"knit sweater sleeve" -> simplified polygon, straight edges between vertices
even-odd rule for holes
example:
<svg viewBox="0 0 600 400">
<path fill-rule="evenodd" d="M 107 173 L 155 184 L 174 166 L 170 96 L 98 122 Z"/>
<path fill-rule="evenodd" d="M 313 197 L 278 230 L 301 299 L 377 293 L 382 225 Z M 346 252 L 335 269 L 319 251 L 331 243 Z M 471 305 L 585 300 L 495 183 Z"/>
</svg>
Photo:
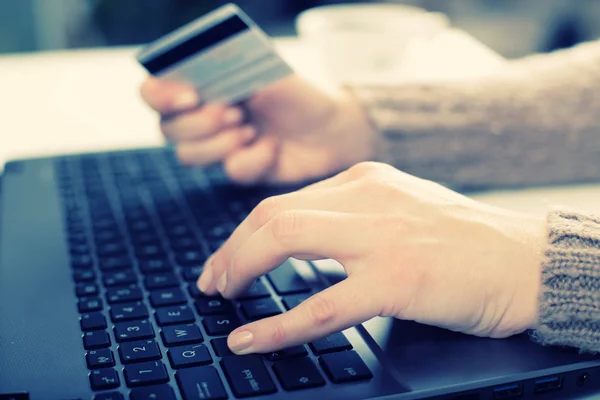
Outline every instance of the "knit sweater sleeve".
<svg viewBox="0 0 600 400">
<path fill-rule="evenodd" d="M 542 287 L 539 310 L 539 323 L 532 336 L 534 340 L 543 345 L 551 345 L 572 346 L 586 352 L 600 352 L 600 216 L 593 216 L 567 210 L 554 210 L 548 214 L 549 233 L 548 246 L 542 271 Z"/>
<path fill-rule="evenodd" d="M 457 190 L 482 189 L 492 187 L 581 182 L 600 178 L 600 41 L 587 43 L 571 49 L 543 55 L 537 55 L 508 63 L 507 67 L 493 76 L 470 81 L 441 84 L 407 84 L 392 86 L 356 86 L 349 88 L 364 106 L 371 121 L 377 132 L 376 160 L 389 163 L 408 173 L 440 182 Z"/>
</svg>

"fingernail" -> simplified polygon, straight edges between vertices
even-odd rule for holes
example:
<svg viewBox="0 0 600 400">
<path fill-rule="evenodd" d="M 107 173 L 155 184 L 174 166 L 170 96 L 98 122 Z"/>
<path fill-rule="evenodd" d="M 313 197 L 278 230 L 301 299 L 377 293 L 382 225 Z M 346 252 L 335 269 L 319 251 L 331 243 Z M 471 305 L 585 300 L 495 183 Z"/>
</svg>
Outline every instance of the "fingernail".
<svg viewBox="0 0 600 400">
<path fill-rule="evenodd" d="M 247 126 L 243 128 L 242 129 L 242 137 L 244 141 L 249 141 L 254 138 L 256 134 L 256 130 L 252 127 L 251 126 Z"/>
<path fill-rule="evenodd" d="M 243 119 L 243 115 L 241 111 L 239 109 L 235 108 L 231 108 L 224 113 L 223 118 L 223 122 L 229 125 L 239 124 L 242 120 Z"/>
<path fill-rule="evenodd" d="M 205 292 L 210 284 L 213 278 L 213 273 L 211 268 L 205 268 L 198 282 L 198 287 L 200 291 Z"/>
<path fill-rule="evenodd" d="M 199 100 L 197 94 L 191 91 L 186 91 L 178 96 L 174 101 L 172 105 L 174 111 L 184 111 L 192 108 L 197 106 Z"/>
<path fill-rule="evenodd" d="M 233 333 L 229 336 L 228 343 L 229 346 L 232 351 L 239 355 L 242 355 L 250 353 L 249 348 L 252 343 L 254 338 L 252 333 L 247 331 L 243 331 L 238 333 Z"/>
<path fill-rule="evenodd" d="M 227 272 L 225 271 L 222 275 L 217 284 L 217 290 L 222 293 L 223 292 L 225 291 L 227 284 Z"/>
</svg>

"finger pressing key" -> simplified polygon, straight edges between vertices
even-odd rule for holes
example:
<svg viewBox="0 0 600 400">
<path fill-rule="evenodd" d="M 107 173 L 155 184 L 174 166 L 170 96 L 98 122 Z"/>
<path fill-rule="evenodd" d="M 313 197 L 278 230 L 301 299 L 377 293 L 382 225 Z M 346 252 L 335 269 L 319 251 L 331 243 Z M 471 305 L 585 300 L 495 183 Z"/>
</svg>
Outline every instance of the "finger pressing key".
<svg viewBox="0 0 600 400">
<path fill-rule="evenodd" d="M 239 355 L 254 353 L 265 353 L 309 342 L 335 332 L 343 330 L 365 321 L 380 314 L 380 302 L 377 296 L 364 296 L 366 279 L 361 279 L 361 275 L 355 275 L 313 296 L 293 309 L 283 314 L 248 324 L 237 329 L 231 333 L 228 339 L 228 345 L 233 352 Z"/>
<path fill-rule="evenodd" d="M 299 255 L 310 255 L 314 258 L 331 258 L 343 263 L 367 250 L 372 240 L 369 232 L 357 233 L 354 227 L 364 225 L 365 216 L 327 211 L 313 211 L 291 210 L 280 213 L 242 242 L 231 258 L 225 270 L 220 277 L 215 276 L 217 283 L 217 289 L 225 298 L 233 298 L 243 293 L 253 281 L 277 267 L 290 257 L 299 257 Z M 356 240 L 360 236 L 361 240 Z"/>
</svg>

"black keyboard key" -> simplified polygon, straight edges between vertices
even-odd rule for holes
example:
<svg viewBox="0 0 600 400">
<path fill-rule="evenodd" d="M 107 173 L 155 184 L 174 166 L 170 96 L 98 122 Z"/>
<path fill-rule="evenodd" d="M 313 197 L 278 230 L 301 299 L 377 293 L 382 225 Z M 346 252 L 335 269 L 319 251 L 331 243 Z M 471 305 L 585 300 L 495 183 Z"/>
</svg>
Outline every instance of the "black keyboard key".
<svg viewBox="0 0 600 400">
<path fill-rule="evenodd" d="M 119 347 L 119 355 L 122 363 L 125 364 L 135 363 L 147 361 L 153 361 L 161 359 L 162 355 L 156 341 L 152 340 L 144 340 L 146 341 L 141 341 L 122 343 Z"/>
<path fill-rule="evenodd" d="M 185 281 L 192 282 L 196 282 L 198 279 L 203 270 L 203 267 L 199 266 L 195 266 L 190 268 L 186 268 L 182 270 L 182 277 Z"/>
<path fill-rule="evenodd" d="M 155 337 L 154 330 L 151 323 L 147 320 L 141 321 L 135 321 L 116 323 L 114 329 L 117 342 L 125 342 L 146 339 L 150 339 Z"/>
<path fill-rule="evenodd" d="M 310 358 L 300 358 L 300 359 L 281 361 L 275 363 L 273 367 L 276 375 L 285 390 L 295 390 L 304 389 L 322 386 L 326 383 L 324 379 L 316 366 Z"/>
<path fill-rule="evenodd" d="M 156 230 L 152 222 L 149 218 L 147 214 L 145 216 L 143 212 L 138 216 L 136 218 L 132 218 L 132 214 L 128 214 L 128 227 L 131 232 L 136 232 L 154 231 Z"/>
<path fill-rule="evenodd" d="M 179 286 L 179 282 L 173 273 L 163 273 L 159 274 L 155 274 L 146 276 L 145 281 L 145 285 L 148 290 L 153 290 Z"/>
<path fill-rule="evenodd" d="M 191 297 L 194 298 L 206 297 L 204 293 L 199 290 L 196 283 L 190 283 L 188 286 L 188 291 Z"/>
<path fill-rule="evenodd" d="M 287 359 L 304 357 L 308 355 L 306 348 L 302 345 L 299 345 L 291 347 L 285 349 L 274 352 L 267 353 L 264 355 L 268 360 L 273 361 L 285 360 Z"/>
<path fill-rule="evenodd" d="M 371 379 L 373 375 L 364 362 L 356 352 L 352 351 L 346 351 L 344 352 L 324 355 L 318 359 L 329 378 L 335 383 L 339 383 L 348 382 Z"/>
<path fill-rule="evenodd" d="M 139 301 L 135 303 L 126 303 L 114 305 L 111 308 L 110 312 L 111 318 L 113 322 L 117 322 L 135 320 L 145 319 L 149 317 L 148 311 L 145 305 Z"/>
<path fill-rule="evenodd" d="M 212 359 L 207 348 L 204 344 L 197 344 L 195 345 L 184 346 L 178 347 L 174 347 L 168 350 L 168 355 L 171 365 L 174 369 L 185 368 L 203 365 L 207 365 L 212 363 Z"/>
<path fill-rule="evenodd" d="M 70 253 L 75 256 L 80 255 L 86 255 L 90 253 L 90 249 L 88 245 L 84 243 L 80 243 L 78 244 L 70 244 L 69 249 Z"/>
<path fill-rule="evenodd" d="M 130 270 L 126 270 L 124 271 L 117 271 L 105 272 L 103 275 L 103 282 L 105 287 L 125 286 L 136 283 L 138 279 L 134 271 Z"/>
<path fill-rule="evenodd" d="M 212 339 L 211 343 L 215 352 L 217 356 L 222 357 L 233 356 L 234 354 L 230 349 L 227 344 L 227 338 L 219 338 L 217 339 Z"/>
<path fill-rule="evenodd" d="M 145 232 L 143 233 L 137 233 L 131 237 L 134 246 L 157 245 L 160 245 L 161 243 L 160 237 L 156 233 L 150 232 Z"/>
<path fill-rule="evenodd" d="M 205 263 L 207 258 L 204 254 L 204 252 L 198 251 L 187 251 L 180 253 L 176 253 L 175 258 L 176 263 L 181 266 L 185 267 L 192 266 L 201 266 Z"/>
<path fill-rule="evenodd" d="M 102 369 L 95 370 L 90 373 L 90 379 L 91 385 L 93 390 L 102 390 L 113 389 L 119 386 L 120 384 L 119 378 L 117 373 L 114 369 L 110 368 Z"/>
<path fill-rule="evenodd" d="M 203 338 L 199 328 L 194 324 L 183 325 L 167 326 L 161 329 L 161 334 L 164 345 L 168 347 L 180 345 L 193 344 L 202 342 Z"/>
<path fill-rule="evenodd" d="M 244 295 L 239 296 L 240 299 L 254 299 L 266 297 L 270 297 L 270 294 L 265 285 L 259 280 L 253 283 Z"/>
<path fill-rule="evenodd" d="M 312 294 L 294 294 L 296 295 L 291 295 L 285 296 L 282 298 L 284 305 L 288 311 L 294 308 L 312 296 Z"/>
<path fill-rule="evenodd" d="M 296 271 L 292 264 L 288 261 L 283 264 L 268 274 L 268 277 L 278 294 L 282 295 L 306 292 L 310 291 L 310 289 L 306 283 Z"/>
<path fill-rule="evenodd" d="M 184 400 L 224 400 L 228 398 L 228 395 L 215 368 L 211 366 L 196 367 L 179 370 L 175 375 L 176 379 Z"/>
<path fill-rule="evenodd" d="M 227 379 L 236 397 L 246 397 L 263 395 L 276 392 L 276 387 L 269 374 L 263 362 L 259 356 L 252 355 L 248 356 L 234 356 L 226 357 L 221 360 L 221 365 Z"/>
<path fill-rule="evenodd" d="M 115 362 L 112 351 L 109 349 L 99 349 L 97 350 L 89 351 L 86 355 L 86 361 L 89 369 L 95 369 L 113 367 L 115 364 Z"/>
<path fill-rule="evenodd" d="M 186 216 L 181 212 L 179 207 L 177 203 L 173 203 L 171 209 L 172 210 L 164 210 L 164 206 L 160 208 L 162 208 L 158 213 L 163 224 L 167 226 L 170 226 L 182 224 L 186 222 Z"/>
<path fill-rule="evenodd" d="M 138 388 L 132 390 L 130 394 L 130 400 L 176 400 L 175 394 L 173 390 L 170 386 L 165 384 L 166 385 L 160 385 Z"/>
<path fill-rule="evenodd" d="M 78 302 L 78 306 L 79 312 L 84 313 L 86 313 L 94 311 L 98 311 L 102 310 L 103 306 L 102 300 L 99 298 L 93 297 L 95 298 L 86 298 L 82 299 Z"/>
<path fill-rule="evenodd" d="M 141 246 L 136 248 L 136 256 L 140 259 L 144 260 L 149 259 L 163 258 L 165 255 L 165 251 L 162 246 L 153 244 L 154 245 L 149 245 Z"/>
<path fill-rule="evenodd" d="M 141 301 L 143 298 L 142 291 L 135 285 L 129 285 L 131 286 L 120 288 L 114 288 L 108 289 L 106 294 L 107 300 L 109 304 L 114 304 L 126 302 L 130 302 Z"/>
<path fill-rule="evenodd" d="M 88 255 L 81 255 L 77 256 L 72 256 L 71 259 L 71 265 L 73 269 L 88 269 L 93 268 L 94 262 L 92 257 Z"/>
<path fill-rule="evenodd" d="M 99 330 L 95 331 L 86 332 L 83 336 L 84 346 L 85 349 L 90 350 L 98 349 L 102 348 L 109 347 L 111 343 L 110 338 L 107 332 L 103 330 Z"/>
<path fill-rule="evenodd" d="M 172 271 L 173 267 L 167 259 L 159 258 L 151 258 L 149 259 L 141 260 L 139 264 L 140 270 L 143 274 L 152 274 Z"/>
<path fill-rule="evenodd" d="M 159 361 L 149 362 L 125 366 L 124 371 L 125 380 L 128 387 L 132 388 L 135 387 L 156 384 L 165 383 L 169 381 L 169 377 L 163 363 Z"/>
<path fill-rule="evenodd" d="M 192 237 L 179 237 L 181 238 L 176 238 L 170 242 L 171 248 L 176 252 L 180 252 L 180 253 L 197 249 L 201 247 L 198 240 Z"/>
<path fill-rule="evenodd" d="M 122 394 L 118 392 L 104 392 L 106 393 L 101 393 L 96 395 L 93 400 L 125 400 Z"/>
<path fill-rule="evenodd" d="M 69 243 L 69 247 L 70 246 L 84 245 L 88 243 L 87 239 L 84 233 L 83 235 L 80 234 L 76 234 L 72 236 L 70 234 L 68 238 Z"/>
<path fill-rule="evenodd" d="M 162 326 L 169 325 L 190 323 L 195 321 L 195 317 L 191 309 L 186 305 L 181 305 L 183 306 L 169 307 L 157 309 L 155 314 L 158 325 Z"/>
<path fill-rule="evenodd" d="M 343 333 L 338 332 L 320 339 L 318 339 L 310 343 L 310 346 L 313 351 L 315 355 L 318 355 L 327 353 L 338 352 L 352 349 L 352 346 Z"/>
<path fill-rule="evenodd" d="M 78 284 L 76 287 L 76 295 L 79 297 L 84 297 L 93 296 L 98 294 L 98 288 L 95 284 L 91 283 L 86 283 L 88 284 Z"/>
<path fill-rule="evenodd" d="M 75 270 L 73 274 L 73 278 L 75 282 L 80 283 L 87 283 L 92 282 L 96 279 L 96 275 L 94 271 L 92 270 Z"/>
<path fill-rule="evenodd" d="M 130 269 L 133 267 L 133 264 L 129 257 L 111 257 L 107 258 L 100 259 L 100 269 L 103 271 L 117 270 Z"/>
<path fill-rule="evenodd" d="M 94 313 L 83 314 L 80 319 L 80 323 L 82 331 L 88 331 L 106 329 L 107 325 L 106 319 L 102 313 L 98 312 L 92 312 Z"/>
<path fill-rule="evenodd" d="M 150 301 L 153 307 L 157 308 L 158 307 L 170 306 L 184 304 L 188 301 L 180 288 L 173 288 L 171 289 L 166 289 L 152 292 L 150 295 Z"/>
<path fill-rule="evenodd" d="M 97 255 L 101 258 L 108 258 L 113 257 L 122 256 L 126 255 L 128 251 L 126 247 L 120 243 L 116 243 L 110 242 L 108 243 L 98 244 L 96 251 Z"/>
<path fill-rule="evenodd" d="M 204 318 L 203 323 L 205 329 L 208 335 L 213 336 L 220 336 L 227 335 L 242 324 L 238 317 L 234 314 L 228 314 L 230 315 L 225 315 L 213 317 L 208 317 Z"/>
<path fill-rule="evenodd" d="M 176 238 L 183 237 L 188 237 L 193 236 L 193 232 L 190 229 L 190 228 L 183 224 L 178 224 L 180 225 L 174 225 L 167 227 L 166 226 L 165 232 L 170 239 L 172 240 Z"/>
<path fill-rule="evenodd" d="M 96 218 L 92 219 L 92 225 L 95 230 L 113 229 L 117 229 L 117 225 L 113 215 L 109 212 L 104 212 L 100 213 L 92 211 L 92 212 Z M 100 190 L 102 188 L 97 188 Z"/>
<path fill-rule="evenodd" d="M 220 298 L 201 298 L 195 301 L 195 305 L 198 312 L 201 316 L 212 315 L 227 314 L 233 312 L 234 310 L 232 303 L 230 301 Z"/>
<path fill-rule="evenodd" d="M 275 301 L 271 298 L 261 298 L 263 299 L 247 300 L 241 302 L 241 309 L 246 318 L 251 320 L 255 320 L 264 318 L 280 314 L 281 310 Z"/>
<path fill-rule="evenodd" d="M 94 238 L 96 245 L 99 246 L 109 243 L 118 243 L 123 241 L 122 237 L 118 231 L 110 230 L 100 231 L 95 233 Z"/>
</svg>

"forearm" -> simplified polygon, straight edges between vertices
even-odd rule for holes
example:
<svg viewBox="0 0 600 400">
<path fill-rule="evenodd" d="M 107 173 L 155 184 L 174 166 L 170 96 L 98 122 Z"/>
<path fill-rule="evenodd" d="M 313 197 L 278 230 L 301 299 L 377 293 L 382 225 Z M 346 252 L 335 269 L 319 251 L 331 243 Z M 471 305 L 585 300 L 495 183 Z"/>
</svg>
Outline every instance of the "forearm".
<svg viewBox="0 0 600 400">
<path fill-rule="evenodd" d="M 534 340 L 545 345 L 573 346 L 587 352 L 600 352 L 600 218 L 569 211 L 555 211 L 550 213 L 548 218 L 549 232 L 548 246 L 542 272 L 542 292 L 540 302 L 539 325 L 533 333 Z"/>
<path fill-rule="evenodd" d="M 365 107 L 369 118 L 378 133 L 376 159 L 392 164 L 405 171 L 421 177 L 438 181 L 458 189 L 482 188 L 582 181 L 600 178 L 600 41 L 574 49 L 544 56 L 536 56 L 515 62 L 497 75 L 481 80 L 458 83 L 385 87 L 356 87 L 350 88 Z"/>
</svg>

